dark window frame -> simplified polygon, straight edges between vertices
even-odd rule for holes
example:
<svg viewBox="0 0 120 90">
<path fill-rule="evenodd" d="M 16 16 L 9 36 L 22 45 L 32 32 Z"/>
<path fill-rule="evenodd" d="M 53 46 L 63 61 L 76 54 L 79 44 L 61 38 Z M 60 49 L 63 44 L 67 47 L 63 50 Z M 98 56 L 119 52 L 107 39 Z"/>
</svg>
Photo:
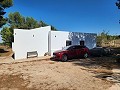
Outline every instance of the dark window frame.
<svg viewBox="0 0 120 90">
<path fill-rule="evenodd" d="M 80 43 L 81 46 L 84 46 L 85 45 L 85 41 L 83 40 L 81 40 Z"/>
<path fill-rule="evenodd" d="M 72 45 L 72 41 L 68 40 L 66 40 L 66 46 L 68 46 Z"/>
</svg>

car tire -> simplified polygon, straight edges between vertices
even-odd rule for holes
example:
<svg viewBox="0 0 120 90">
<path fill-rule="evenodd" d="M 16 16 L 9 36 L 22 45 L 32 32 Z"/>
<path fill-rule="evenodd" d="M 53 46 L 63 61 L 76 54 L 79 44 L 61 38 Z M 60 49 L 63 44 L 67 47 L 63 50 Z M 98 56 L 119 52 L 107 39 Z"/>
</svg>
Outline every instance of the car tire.
<svg viewBox="0 0 120 90">
<path fill-rule="evenodd" d="M 88 58 L 88 53 L 85 53 L 83 57 L 86 58 Z"/>
<path fill-rule="evenodd" d="M 64 62 L 68 60 L 68 59 L 67 55 L 63 55 L 62 58 L 63 63 Z"/>
</svg>

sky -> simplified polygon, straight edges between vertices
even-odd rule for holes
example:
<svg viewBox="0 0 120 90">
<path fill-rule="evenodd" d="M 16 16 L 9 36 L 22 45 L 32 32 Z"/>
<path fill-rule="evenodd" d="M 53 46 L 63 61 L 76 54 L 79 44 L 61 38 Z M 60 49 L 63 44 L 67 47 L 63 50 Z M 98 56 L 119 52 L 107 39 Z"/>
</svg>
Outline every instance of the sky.
<svg viewBox="0 0 120 90">
<path fill-rule="evenodd" d="M 14 1 L 14 5 L 11 7 L 5 10 L 7 12 L 5 16 L 6 18 L 10 12 L 15 12 L 17 11 L 21 13 L 21 15 L 25 16 L 25 17 L 29 16 L 39 21 L 41 20 L 50 25 L 53 25 L 58 30 L 63 31 L 78 32 L 93 33 L 97 33 L 97 34 L 103 31 L 103 30 L 108 31 L 109 31 L 109 34 L 114 35 L 119 35 L 120 33 L 120 26 L 119 22 L 120 18 L 120 9 L 119 9 L 115 6 L 115 2 L 118 0 L 12 0 Z M 1 43 L 1 39 L 0 41 Z"/>
</svg>

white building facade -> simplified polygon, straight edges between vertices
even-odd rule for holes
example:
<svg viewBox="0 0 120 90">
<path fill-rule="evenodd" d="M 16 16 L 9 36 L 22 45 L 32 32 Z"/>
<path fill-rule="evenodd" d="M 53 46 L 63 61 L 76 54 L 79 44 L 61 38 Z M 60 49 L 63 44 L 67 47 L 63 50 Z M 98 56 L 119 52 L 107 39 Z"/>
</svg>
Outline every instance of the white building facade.
<svg viewBox="0 0 120 90">
<path fill-rule="evenodd" d="M 46 55 L 44 54 L 46 53 L 50 53 L 51 57 L 53 53 L 53 52 L 57 50 L 60 50 L 66 46 L 71 45 L 85 45 L 89 48 L 91 49 L 92 48 L 96 47 L 96 38 L 97 34 L 91 33 L 85 33 L 73 32 L 57 31 L 53 31 L 51 30 L 51 26 L 45 26 L 47 27 L 43 27 L 29 30 L 21 29 L 14 29 L 14 42 L 12 43 L 12 47 L 14 54 L 14 58 L 15 60 L 19 59 L 23 59 L 27 58 L 28 52 L 37 52 L 38 56 L 38 57 Z"/>
</svg>

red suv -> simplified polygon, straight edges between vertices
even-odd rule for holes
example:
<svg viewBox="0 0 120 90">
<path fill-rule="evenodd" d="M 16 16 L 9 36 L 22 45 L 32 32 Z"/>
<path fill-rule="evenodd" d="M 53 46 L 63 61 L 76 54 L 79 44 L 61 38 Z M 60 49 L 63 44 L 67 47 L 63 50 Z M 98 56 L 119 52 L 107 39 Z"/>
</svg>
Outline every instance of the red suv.
<svg viewBox="0 0 120 90">
<path fill-rule="evenodd" d="M 71 59 L 76 58 L 82 57 L 87 58 L 89 54 L 89 50 L 86 46 L 74 45 L 72 46 L 68 46 L 64 48 L 62 49 L 64 50 L 55 51 L 53 54 L 53 58 L 57 60 L 66 61 L 68 61 L 66 60 L 73 58 Z"/>
</svg>

